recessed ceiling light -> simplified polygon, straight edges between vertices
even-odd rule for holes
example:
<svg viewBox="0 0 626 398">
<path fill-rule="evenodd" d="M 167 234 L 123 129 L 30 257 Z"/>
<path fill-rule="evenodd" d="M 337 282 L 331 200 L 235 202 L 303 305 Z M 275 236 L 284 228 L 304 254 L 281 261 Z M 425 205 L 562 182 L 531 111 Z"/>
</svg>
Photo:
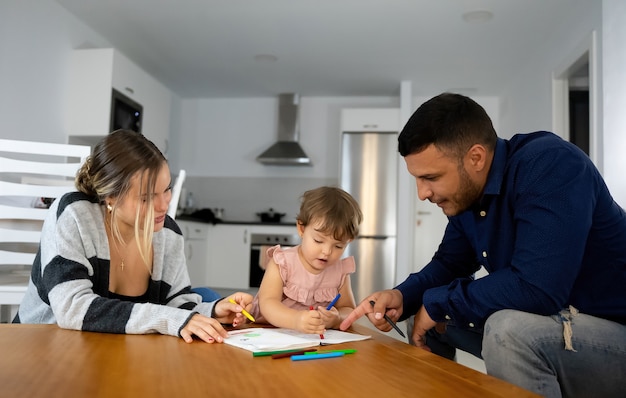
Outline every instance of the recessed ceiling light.
<svg viewBox="0 0 626 398">
<path fill-rule="evenodd" d="M 277 61 L 278 60 L 277 56 L 276 56 L 272 54 L 258 54 L 254 56 L 254 60 L 261 63 L 273 63 Z"/>
<path fill-rule="evenodd" d="M 468 23 L 484 23 L 490 21 L 493 17 L 493 13 L 489 11 L 485 10 L 477 10 L 473 11 L 467 12 L 462 15 L 463 20 Z"/>
</svg>

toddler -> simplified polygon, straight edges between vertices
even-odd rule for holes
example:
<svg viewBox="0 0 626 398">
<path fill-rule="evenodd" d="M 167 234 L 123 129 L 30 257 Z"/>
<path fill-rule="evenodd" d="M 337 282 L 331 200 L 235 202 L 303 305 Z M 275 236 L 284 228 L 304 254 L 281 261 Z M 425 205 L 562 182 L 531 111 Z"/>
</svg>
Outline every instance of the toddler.
<svg viewBox="0 0 626 398">
<path fill-rule="evenodd" d="M 279 245 L 269 248 L 267 252 L 269 260 L 258 293 L 253 302 L 253 313 L 259 322 L 267 322 L 277 327 L 293 329 L 305 333 L 323 334 L 326 329 L 337 328 L 341 322 L 355 307 L 355 301 L 350 282 L 350 274 L 355 273 L 355 262 L 353 257 L 341 258 L 347 246 L 358 234 L 358 229 L 362 219 L 362 213 L 356 200 L 346 192 L 336 187 L 321 187 L 305 192 L 302 197 L 300 210 L 297 216 L 297 230 L 302 242 L 296 247 L 283 248 Z M 326 309 L 338 295 L 338 299 L 330 309 Z"/>
</svg>

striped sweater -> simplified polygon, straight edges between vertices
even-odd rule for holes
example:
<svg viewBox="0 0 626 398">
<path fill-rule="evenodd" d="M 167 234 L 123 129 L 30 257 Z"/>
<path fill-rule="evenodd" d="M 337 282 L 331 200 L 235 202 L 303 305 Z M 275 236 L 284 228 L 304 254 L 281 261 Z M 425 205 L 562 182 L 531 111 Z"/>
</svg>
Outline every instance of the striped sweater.
<svg viewBox="0 0 626 398">
<path fill-rule="evenodd" d="M 101 206 L 93 199 L 79 192 L 74 192 L 64 195 L 53 203 L 44 223 L 39 251 L 34 262 L 28 288 L 14 323 L 57 324 L 63 328 L 88 331 L 135 334 L 158 333 L 177 336 L 193 314 L 198 313 L 210 316 L 215 302 L 203 303 L 200 296 L 190 291 L 190 281 L 185 261 L 183 236 L 177 224 L 168 215 L 163 229 L 154 233 L 153 244 L 154 253 L 152 274 L 147 293 L 148 303 L 134 303 L 109 297 L 109 275 L 110 259 L 109 248 Z"/>
</svg>

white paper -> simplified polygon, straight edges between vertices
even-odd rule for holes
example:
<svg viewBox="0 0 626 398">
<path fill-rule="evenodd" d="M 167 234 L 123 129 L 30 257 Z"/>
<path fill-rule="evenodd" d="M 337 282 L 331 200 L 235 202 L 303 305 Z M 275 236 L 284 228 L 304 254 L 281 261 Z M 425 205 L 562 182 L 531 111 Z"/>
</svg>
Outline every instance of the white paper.
<svg viewBox="0 0 626 398">
<path fill-rule="evenodd" d="M 347 342 L 365 340 L 371 338 L 371 336 L 352 333 L 332 329 L 326 331 L 322 340 L 318 334 L 309 334 L 301 333 L 291 329 L 277 328 L 248 328 L 228 332 L 229 337 L 223 341 L 227 344 L 248 350 L 254 352 L 263 352 L 307 348 L 322 345 L 343 343 Z"/>
</svg>

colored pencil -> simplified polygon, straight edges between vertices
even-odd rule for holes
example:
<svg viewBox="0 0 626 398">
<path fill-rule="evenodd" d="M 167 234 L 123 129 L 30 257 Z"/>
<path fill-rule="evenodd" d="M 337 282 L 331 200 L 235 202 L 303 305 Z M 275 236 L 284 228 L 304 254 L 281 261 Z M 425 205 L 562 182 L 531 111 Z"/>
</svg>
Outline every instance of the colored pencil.
<svg viewBox="0 0 626 398">
<path fill-rule="evenodd" d="M 300 350 L 291 352 L 276 353 L 271 355 L 272 359 L 288 358 L 294 355 L 313 354 L 315 354 L 317 350 L 315 349 L 308 349 L 304 350 Z"/>
<path fill-rule="evenodd" d="M 307 352 L 310 351 L 316 351 L 316 349 L 289 349 L 285 350 L 268 351 L 262 352 L 253 352 L 253 357 L 272 356 L 272 355 L 288 353 L 295 353 L 303 351 Z"/>
<path fill-rule="evenodd" d="M 340 352 L 346 354 L 352 354 L 356 353 L 356 349 L 339 349 L 335 350 L 331 350 L 312 352 L 305 352 L 304 355 L 321 354 L 337 352 Z"/>
<path fill-rule="evenodd" d="M 333 352 L 331 353 L 320 354 L 312 355 L 297 355 L 291 356 L 291 360 L 293 361 L 310 360 L 318 359 L 331 358 L 344 356 L 345 354 L 341 352 Z"/>
<path fill-rule="evenodd" d="M 323 334 L 319 334 L 320 339 L 324 339 L 324 335 Z M 310 310 L 314 310 L 314 306 L 310 306 L 309 309 Z"/>
<path fill-rule="evenodd" d="M 390 318 L 385 314 L 383 314 L 385 320 L 403 337 L 407 337 L 405 335 L 402 331 L 391 318 Z M 370 300 L 370 305 L 371 303 L 372 307 L 376 304 L 375 303 L 373 300 Z"/>
<path fill-rule="evenodd" d="M 244 309 L 242 307 L 242 309 L 241 313 L 246 317 L 252 322 L 255 322 L 255 318 L 248 312 Z M 233 305 L 234 304 L 238 305 L 237 304 L 233 299 L 229 299 L 229 303 L 230 301 Z"/>
<path fill-rule="evenodd" d="M 336 303 L 341 296 L 341 295 L 339 292 L 335 297 L 329 304 L 326 308 L 328 310 L 330 310 Z"/>
</svg>

